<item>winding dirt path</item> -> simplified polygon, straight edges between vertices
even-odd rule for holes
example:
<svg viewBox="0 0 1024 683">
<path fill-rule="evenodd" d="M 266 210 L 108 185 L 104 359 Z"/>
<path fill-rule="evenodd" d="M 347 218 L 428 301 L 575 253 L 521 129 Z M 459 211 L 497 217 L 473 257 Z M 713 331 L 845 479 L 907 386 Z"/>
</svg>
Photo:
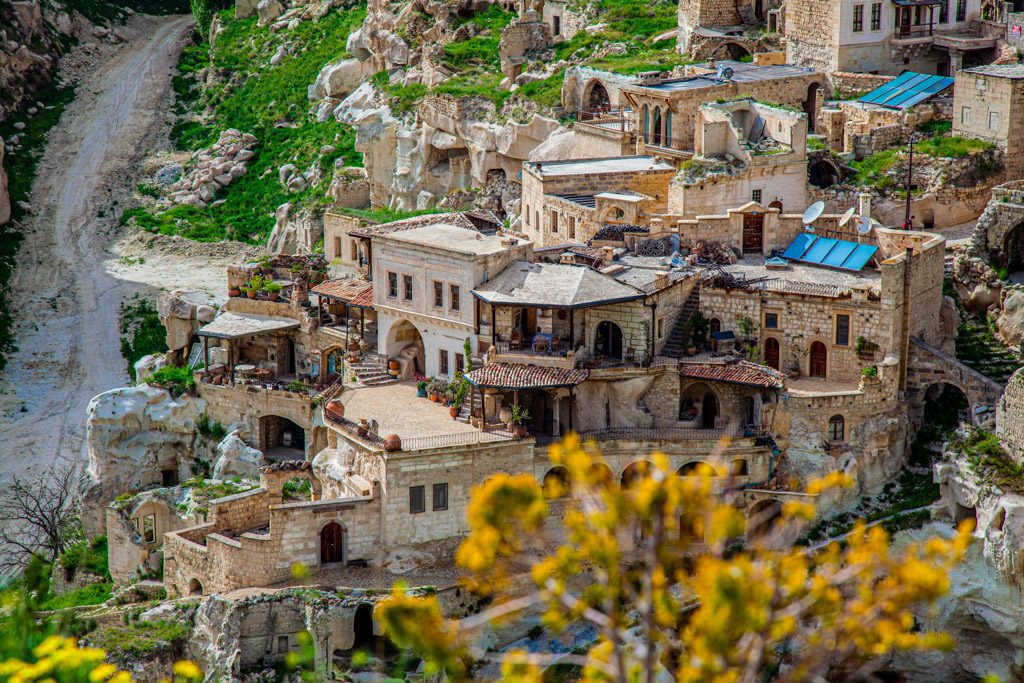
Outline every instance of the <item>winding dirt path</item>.
<svg viewBox="0 0 1024 683">
<path fill-rule="evenodd" d="M 60 457 L 85 458 L 85 409 L 93 396 L 126 383 L 126 365 L 119 348 L 118 312 L 121 300 L 137 291 L 152 297 L 158 290 L 223 280 L 224 259 L 146 253 L 146 266 L 120 260 L 123 249 L 114 250 L 120 235 L 113 218 L 113 207 L 127 198 L 135 164 L 166 131 L 171 79 L 178 55 L 191 27 L 191 17 L 139 17 L 131 24 L 131 39 L 79 83 L 75 97 L 52 132 L 33 187 L 32 202 L 36 213 L 28 225 L 13 281 L 18 350 L 0 381 L 0 481 L 31 466 L 47 466 Z"/>
</svg>

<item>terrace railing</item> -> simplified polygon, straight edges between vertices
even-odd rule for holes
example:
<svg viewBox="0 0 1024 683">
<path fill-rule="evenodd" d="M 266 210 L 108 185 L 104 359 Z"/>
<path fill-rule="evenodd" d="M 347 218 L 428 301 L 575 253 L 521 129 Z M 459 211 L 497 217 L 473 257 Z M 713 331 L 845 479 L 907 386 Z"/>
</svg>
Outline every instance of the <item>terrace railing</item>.
<svg viewBox="0 0 1024 683">
<path fill-rule="evenodd" d="M 457 446 L 462 446 L 509 441 L 517 439 L 512 433 L 506 430 L 493 430 L 491 431 L 469 432 L 408 438 L 402 440 L 402 452 L 420 451 Z"/>
<path fill-rule="evenodd" d="M 662 440 L 711 440 L 715 441 L 725 438 L 736 438 L 746 436 L 746 431 L 743 427 L 711 428 L 707 429 L 678 427 L 650 428 L 626 427 L 624 428 L 613 428 L 580 432 L 580 436 L 582 440 L 592 439 L 599 441 L 625 439 L 641 441 Z"/>
</svg>

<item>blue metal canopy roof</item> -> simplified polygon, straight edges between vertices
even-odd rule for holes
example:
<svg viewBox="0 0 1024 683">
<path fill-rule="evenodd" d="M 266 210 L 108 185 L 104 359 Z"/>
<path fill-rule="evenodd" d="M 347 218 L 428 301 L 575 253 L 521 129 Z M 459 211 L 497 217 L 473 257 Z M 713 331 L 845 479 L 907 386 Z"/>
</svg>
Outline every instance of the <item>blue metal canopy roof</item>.
<svg viewBox="0 0 1024 683">
<path fill-rule="evenodd" d="M 804 233 L 797 236 L 784 252 L 783 257 L 812 265 L 820 265 L 858 272 L 864 268 L 877 251 L 877 246 L 829 238 L 822 238 Z"/>
<path fill-rule="evenodd" d="M 954 79 L 950 77 L 924 74 L 909 71 L 905 71 L 893 80 L 862 96 L 858 101 L 896 109 L 906 109 L 939 93 L 953 85 Z"/>
</svg>

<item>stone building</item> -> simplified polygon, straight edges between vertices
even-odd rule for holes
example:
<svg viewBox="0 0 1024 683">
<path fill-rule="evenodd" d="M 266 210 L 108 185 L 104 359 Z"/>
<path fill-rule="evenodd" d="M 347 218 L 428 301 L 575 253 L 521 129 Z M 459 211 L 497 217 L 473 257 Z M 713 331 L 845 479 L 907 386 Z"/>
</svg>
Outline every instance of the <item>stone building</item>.
<svg viewBox="0 0 1024 683">
<path fill-rule="evenodd" d="M 1001 64 L 976 67 L 957 71 L 955 79 L 953 109 L 953 135 L 989 140 L 1003 151 L 1007 179 L 1019 179 L 1024 173 L 1024 66 L 1017 64 Z"/>
<path fill-rule="evenodd" d="M 697 114 L 694 156 L 681 164 L 681 172 L 670 182 L 667 213 L 687 217 L 716 213 L 722 207 L 739 206 L 750 201 L 801 210 L 807 205 L 807 118 L 805 114 L 765 105 L 751 99 L 703 104 Z"/>
<path fill-rule="evenodd" d="M 906 144 L 910 135 L 916 131 L 918 126 L 934 121 L 949 121 L 952 117 L 953 106 L 952 97 L 947 94 L 907 108 L 893 108 L 866 103 L 855 100 L 834 102 L 823 108 L 819 115 L 819 130 L 830 149 L 840 153 L 852 153 L 857 160 L 883 150 Z"/>
<path fill-rule="evenodd" d="M 629 225 L 645 223 L 645 216 L 664 212 L 667 206 L 669 180 L 677 173 L 674 165 L 654 156 L 628 156 L 610 158 L 524 163 L 522 175 L 522 231 L 538 248 L 561 243 L 586 242 L 605 224 Z"/>
<path fill-rule="evenodd" d="M 997 42 L 1001 35 L 993 35 L 978 21 L 981 17 L 981 0 L 942 0 L 902 3 L 877 1 L 845 2 L 838 0 L 814 0 L 787 5 L 785 21 L 788 60 L 792 63 L 807 65 L 831 75 L 837 72 L 859 72 L 895 75 L 905 70 L 949 76 L 961 67 L 987 63 L 995 57 Z"/>
<path fill-rule="evenodd" d="M 715 58 L 739 59 L 758 51 L 763 45 L 763 39 L 747 29 L 767 19 L 768 13 L 784 4 L 779 0 L 681 0 L 679 4 L 677 41 L 678 51 L 698 59 Z"/>
</svg>

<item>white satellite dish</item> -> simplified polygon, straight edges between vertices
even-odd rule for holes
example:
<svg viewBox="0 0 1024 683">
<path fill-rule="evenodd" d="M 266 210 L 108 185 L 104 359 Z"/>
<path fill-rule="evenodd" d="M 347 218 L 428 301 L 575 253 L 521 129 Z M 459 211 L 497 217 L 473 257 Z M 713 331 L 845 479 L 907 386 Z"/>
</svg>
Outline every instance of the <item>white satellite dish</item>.
<svg viewBox="0 0 1024 683">
<path fill-rule="evenodd" d="M 851 220 L 855 213 L 855 207 L 851 206 L 843 215 L 839 221 L 839 226 L 844 226 Z"/>
<path fill-rule="evenodd" d="M 861 216 L 857 223 L 857 231 L 859 235 L 867 235 L 871 230 L 873 226 L 872 223 L 872 219 L 868 216 Z"/>
<path fill-rule="evenodd" d="M 807 208 L 803 215 L 802 220 L 805 225 L 810 225 L 819 218 L 824 213 L 825 207 L 825 203 L 822 201 L 817 201 Z"/>
</svg>

